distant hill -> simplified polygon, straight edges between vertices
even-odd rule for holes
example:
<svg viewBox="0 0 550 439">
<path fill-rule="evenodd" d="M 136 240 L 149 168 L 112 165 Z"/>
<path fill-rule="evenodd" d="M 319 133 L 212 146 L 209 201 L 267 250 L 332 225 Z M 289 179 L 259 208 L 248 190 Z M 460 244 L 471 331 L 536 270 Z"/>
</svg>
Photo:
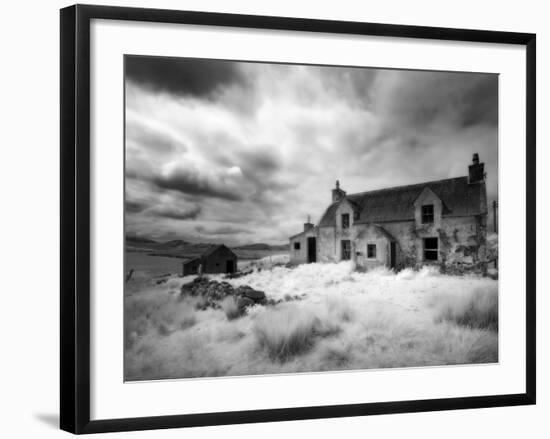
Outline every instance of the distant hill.
<svg viewBox="0 0 550 439">
<path fill-rule="evenodd" d="M 276 251 L 288 251 L 289 249 L 289 244 L 282 244 L 278 245 L 272 245 L 270 246 L 271 250 Z"/>
<path fill-rule="evenodd" d="M 211 247 L 218 244 L 206 243 L 193 243 L 177 239 L 164 242 L 159 242 L 146 238 L 134 236 L 126 236 L 126 250 L 133 252 L 140 252 L 155 256 L 163 256 L 179 258 L 193 258 L 199 256 Z M 248 259 L 256 259 L 276 253 L 284 252 L 288 252 L 288 245 L 271 245 L 263 243 L 256 243 L 242 246 L 230 247 L 237 254 L 239 258 Z"/>
<path fill-rule="evenodd" d="M 162 243 L 159 243 L 159 247 L 160 246 L 164 248 L 169 248 L 180 247 L 189 245 L 193 245 L 192 244 L 186 241 L 180 240 L 173 240 Z"/>
<path fill-rule="evenodd" d="M 136 236 L 131 235 L 127 235 L 126 237 L 126 241 L 127 243 L 146 244 L 156 244 L 157 242 L 153 240 L 147 238 Z"/>
<path fill-rule="evenodd" d="M 251 244 L 242 246 L 238 246 L 234 248 L 236 249 L 247 250 L 269 250 L 270 248 L 271 247 L 267 244 L 262 243 L 259 243 L 255 244 Z"/>
<path fill-rule="evenodd" d="M 271 245 L 263 243 L 254 243 L 256 244 L 251 244 L 247 245 L 234 247 L 235 249 L 242 250 L 284 250 L 288 249 L 288 244 L 278 245 Z"/>
</svg>

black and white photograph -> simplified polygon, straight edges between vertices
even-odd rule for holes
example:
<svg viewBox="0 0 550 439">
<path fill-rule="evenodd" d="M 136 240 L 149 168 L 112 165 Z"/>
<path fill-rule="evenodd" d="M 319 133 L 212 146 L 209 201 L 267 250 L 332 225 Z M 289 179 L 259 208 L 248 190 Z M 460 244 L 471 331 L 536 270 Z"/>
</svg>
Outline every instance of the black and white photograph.
<svg viewBox="0 0 550 439">
<path fill-rule="evenodd" d="M 124 55 L 125 184 L 124 325 L 124 381 L 345 371 L 499 363 L 498 262 L 498 106 L 499 76 L 493 73 L 387 69 L 383 67 L 288 64 L 227 60 Z"/>
</svg>

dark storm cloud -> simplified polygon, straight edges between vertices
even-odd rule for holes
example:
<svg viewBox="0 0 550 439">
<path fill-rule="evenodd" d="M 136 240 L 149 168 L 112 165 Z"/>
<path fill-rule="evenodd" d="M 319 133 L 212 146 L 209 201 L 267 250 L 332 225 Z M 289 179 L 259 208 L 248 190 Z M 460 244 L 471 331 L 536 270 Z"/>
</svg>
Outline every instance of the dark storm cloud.
<svg viewBox="0 0 550 439">
<path fill-rule="evenodd" d="M 477 124 L 486 124 L 494 126 L 498 125 L 498 77 L 495 75 L 485 75 L 475 84 L 466 96 L 466 101 L 464 110 L 462 114 L 462 125 L 465 127 Z"/>
<path fill-rule="evenodd" d="M 165 62 L 129 63 L 126 107 L 129 138 L 126 147 L 128 211 L 127 224 L 131 232 L 203 242 L 243 243 L 248 242 L 281 243 L 300 230 L 309 214 L 316 223 L 331 199 L 330 192 L 337 178 L 349 193 L 465 175 L 473 153 L 478 152 L 486 165 L 489 201 L 497 197 L 498 93 L 498 76 L 463 73 L 330 67 L 176 59 Z"/>
<path fill-rule="evenodd" d="M 253 171 L 261 175 L 272 174 L 281 167 L 281 160 L 277 152 L 277 148 L 273 145 L 266 145 L 264 146 L 259 146 L 250 151 L 246 151 L 239 156 L 239 160 L 244 164 L 240 166 L 246 170 Z"/>
<path fill-rule="evenodd" d="M 480 124 L 496 125 L 498 108 L 498 76 L 491 74 L 468 74 L 449 72 L 404 71 L 395 71 L 379 75 L 378 87 L 376 91 L 376 108 L 385 118 L 389 126 L 398 129 L 404 127 L 423 130 L 430 126 L 442 127 L 447 126 L 463 127 Z"/>
<path fill-rule="evenodd" d="M 202 212 L 202 208 L 198 205 L 194 205 L 186 208 L 175 206 L 160 206 L 152 209 L 147 213 L 157 216 L 178 220 L 193 220 L 197 218 Z"/>
<path fill-rule="evenodd" d="M 241 194 L 230 188 L 221 181 L 212 179 L 191 169 L 186 169 L 178 168 L 169 174 L 152 177 L 152 182 L 160 188 L 174 190 L 188 195 L 219 198 L 234 201 L 242 199 Z"/>
<path fill-rule="evenodd" d="M 127 213 L 138 213 L 144 211 L 148 206 L 144 203 L 139 202 L 135 201 L 127 200 L 125 202 L 125 209 Z"/>
<path fill-rule="evenodd" d="M 128 79 L 154 91 L 160 91 L 182 96 L 210 97 L 222 87 L 234 84 L 244 84 L 246 80 L 245 76 L 239 69 L 238 63 L 223 61 L 203 59 L 159 57 L 127 56 L 125 60 L 126 75 Z"/>
</svg>

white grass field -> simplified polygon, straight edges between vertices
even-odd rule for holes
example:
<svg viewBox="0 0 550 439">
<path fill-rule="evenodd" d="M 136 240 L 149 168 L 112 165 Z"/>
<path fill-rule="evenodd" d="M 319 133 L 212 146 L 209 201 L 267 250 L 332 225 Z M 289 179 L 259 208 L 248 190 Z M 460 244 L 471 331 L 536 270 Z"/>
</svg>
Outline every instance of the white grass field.
<svg viewBox="0 0 550 439">
<path fill-rule="evenodd" d="M 303 372 L 376 368 L 407 367 L 498 362 L 498 281 L 487 278 L 470 276 L 457 277 L 441 275 L 432 269 L 425 268 L 418 272 L 407 269 L 397 274 L 383 269 L 363 273 L 355 272 L 350 262 L 335 264 L 312 264 L 289 268 L 277 264 L 285 261 L 283 256 L 260 261 L 253 273 L 240 278 L 225 280 L 234 286 L 246 285 L 265 292 L 268 298 L 282 303 L 267 306 L 255 305 L 240 316 L 231 297 L 225 299 L 218 310 L 211 308 L 200 310 L 200 297 L 180 296 L 180 286 L 194 278 L 170 276 L 164 283 L 138 274 L 127 284 L 125 300 L 125 380 L 136 380 Z M 211 275 L 210 279 L 222 280 L 223 275 Z"/>
</svg>

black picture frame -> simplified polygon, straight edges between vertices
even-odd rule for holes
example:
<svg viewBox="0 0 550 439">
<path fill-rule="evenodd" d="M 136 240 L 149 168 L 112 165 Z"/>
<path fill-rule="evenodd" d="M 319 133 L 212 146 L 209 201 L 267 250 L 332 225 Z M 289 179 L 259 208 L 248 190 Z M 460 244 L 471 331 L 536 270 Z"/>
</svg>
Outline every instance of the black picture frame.
<svg viewBox="0 0 550 439">
<path fill-rule="evenodd" d="M 60 321 L 60 425 L 62 429 L 76 434 L 152 429 L 312 419 L 316 418 L 361 416 L 379 414 L 432 411 L 536 404 L 536 321 L 535 308 L 536 250 L 535 207 L 536 73 L 536 34 L 337 21 L 168 10 L 80 5 L 75 5 L 60 10 L 60 103 L 61 222 Z M 90 23 L 92 19 L 123 20 L 296 31 L 445 40 L 520 45 L 526 47 L 526 160 L 527 164 L 526 291 L 526 393 L 487 396 L 306 407 L 214 413 L 188 414 L 120 419 L 90 420 L 90 123 Z"/>
</svg>

